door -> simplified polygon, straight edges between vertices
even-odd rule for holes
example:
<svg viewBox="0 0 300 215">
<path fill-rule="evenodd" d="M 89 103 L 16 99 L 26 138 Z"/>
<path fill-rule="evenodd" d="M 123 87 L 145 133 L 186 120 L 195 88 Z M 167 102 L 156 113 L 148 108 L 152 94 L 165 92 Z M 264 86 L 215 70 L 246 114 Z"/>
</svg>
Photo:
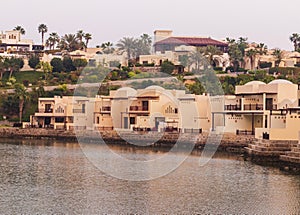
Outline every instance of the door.
<svg viewBox="0 0 300 215">
<path fill-rule="evenodd" d="M 157 130 L 160 122 L 165 122 L 165 117 L 156 117 L 155 120 L 155 127 Z"/>
<path fill-rule="evenodd" d="M 267 98 L 266 101 L 266 110 L 273 110 L 273 99 L 271 98 Z"/>
<path fill-rule="evenodd" d="M 47 127 L 51 124 L 51 118 L 49 117 L 45 117 L 44 122 L 44 126 Z"/>
<path fill-rule="evenodd" d="M 128 117 L 124 117 L 124 121 L 123 119 L 124 124 L 123 127 L 124 129 L 128 129 Z"/>
</svg>

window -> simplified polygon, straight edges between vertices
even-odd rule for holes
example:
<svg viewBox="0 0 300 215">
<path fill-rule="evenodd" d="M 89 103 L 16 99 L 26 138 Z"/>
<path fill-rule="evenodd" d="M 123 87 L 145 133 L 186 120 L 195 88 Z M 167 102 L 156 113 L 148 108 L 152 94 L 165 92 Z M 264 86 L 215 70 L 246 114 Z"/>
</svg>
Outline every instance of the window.
<svg viewBox="0 0 300 215">
<path fill-rule="evenodd" d="M 178 108 L 175 108 L 175 114 L 178 114 Z"/>
<path fill-rule="evenodd" d="M 55 119 L 55 123 L 64 123 L 65 119 L 64 121 L 64 117 L 56 117 Z"/>
<path fill-rule="evenodd" d="M 86 105 L 84 104 L 82 104 L 82 113 L 85 113 L 86 109 Z"/>
<path fill-rule="evenodd" d="M 135 121 L 135 117 L 130 117 L 130 124 L 132 125 L 136 124 Z"/>
<path fill-rule="evenodd" d="M 96 119 L 97 122 L 95 123 L 100 124 L 100 117 L 97 117 L 97 121 Z"/>
</svg>

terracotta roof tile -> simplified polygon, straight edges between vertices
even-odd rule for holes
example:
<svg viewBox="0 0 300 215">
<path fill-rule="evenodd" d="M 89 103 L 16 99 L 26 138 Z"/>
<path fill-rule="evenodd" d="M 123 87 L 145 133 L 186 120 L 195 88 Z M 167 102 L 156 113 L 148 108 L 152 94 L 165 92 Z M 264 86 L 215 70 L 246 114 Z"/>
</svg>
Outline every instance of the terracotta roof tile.
<svg viewBox="0 0 300 215">
<path fill-rule="evenodd" d="M 191 37 L 169 37 L 169 38 L 159 41 L 154 45 L 158 45 L 169 44 L 179 45 L 188 44 L 186 45 L 203 46 L 207 45 L 218 46 L 223 46 L 227 47 L 228 45 L 227 43 L 216 40 L 209 38 Z"/>
</svg>

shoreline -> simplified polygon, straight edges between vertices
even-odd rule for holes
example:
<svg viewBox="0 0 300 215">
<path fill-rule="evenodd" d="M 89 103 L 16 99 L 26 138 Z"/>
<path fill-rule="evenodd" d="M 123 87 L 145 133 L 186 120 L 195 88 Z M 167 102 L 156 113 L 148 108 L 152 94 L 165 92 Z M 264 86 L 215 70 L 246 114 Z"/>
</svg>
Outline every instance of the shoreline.
<svg viewBox="0 0 300 215">
<path fill-rule="evenodd" d="M 201 134 L 183 134 L 177 147 L 183 150 L 185 149 L 185 144 L 194 144 L 193 152 L 198 152 L 203 150 L 205 146 L 214 147 L 218 147 L 216 151 L 238 155 L 240 155 L 245 160 L 263 166 L 269 166 L 278 168 L 282 171 L 300 174 L 300 165 L 295 163 L 288 162 L 280 160 L 275 156 L 264 156 L 254 155 L 247 153 L 247 147 L 256 141 L 254 136 L 241 136 L 230 133 L 224 133 L 220 145 L 216 144 L 206 143 L 209 133 L 203 133 Z M 90 131 L 81 131 L 76 134 L 70 131 L 46 129 L 27 129 L 13 128 L 7 127 L 9 128 L 0 128 L 0 138 L 5 139 L 38 140 L 52 140 L 78 142 L 78 139 L 87 143 L 94 143 L 99 144 L 99 133 Z M 104 142 L 112 146 L 116 145 L 132 147 L 136 146 L 132 144 L 128 140 L 138 141 L 144 143 L 143 147 L 146 149 L 168 149 L 173 148 L 178 139 L 178 133 L 167 133 L 162 136 L 153 144 L 148 144 L 153 142 L 153 138 L 158 136 L 150 136 L 127 132 L 119 134 L 115 131 L 100 132 Z M 220 137 L 215 134 L 211 134 L 210 139 L 212 142 Z"/>
</svg>

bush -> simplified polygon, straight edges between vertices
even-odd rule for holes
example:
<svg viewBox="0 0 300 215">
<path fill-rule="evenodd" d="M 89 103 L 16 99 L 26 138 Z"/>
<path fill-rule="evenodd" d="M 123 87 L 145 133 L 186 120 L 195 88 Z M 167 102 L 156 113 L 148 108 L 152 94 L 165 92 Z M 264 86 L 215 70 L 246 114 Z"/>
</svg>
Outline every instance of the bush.
<svg viewBox="0 0 300 215">
<path fill-rule="evenodd" d="M 172 74 L 175 68 L 175 66 L 172 62 L 166 61 L 164 61 L 161 66 L 161 72 L 164 73 L 168 74 Z"/>
<path fill-rule="evenodd" d="M 61 59 L 59 58 L 53 58 L 50 63 L 53 68 L 53 72 L 55 73 L 56 72 L 62 72 L 64 69 L 63 63 Z"/>
<path fill-rule="evenodd" d="M 77 69 L 78 71 L 81 67 L 82 68 L 86 67 L 88 63 L 86 59 L 75 59 L 73 62 L 73 64 Z"/>
<path fill-rule="evenodd" d="M 261 69 L 267 68 L 271 68 L 272 67 L 272 63 L 270 62 L 261 62 L 260 61 L 259 66 Z"/>
<path fill-rule="evenodd" d="M 131 71 L 132 72 L 128 72 L 128 78 L 133 78 L 136 74 L 135 73 Z"/>
<path fill-rule="evenodd" d="M 75 71 L 76 69 L 76 68 L 73 63 L 72 59 L 69 57 L 65 57 L 62 62 L 63 62 L 63 66 L 66 72 L 68 72 Z"/>
<path fill-rule="evenodd" d="M 35 69 L 40 62 L 40 60 L 38 56 L 37 55 L 34 55 L 30 56 L 28 63 L 31 68 L 34 69 Z"/>
</svg>

